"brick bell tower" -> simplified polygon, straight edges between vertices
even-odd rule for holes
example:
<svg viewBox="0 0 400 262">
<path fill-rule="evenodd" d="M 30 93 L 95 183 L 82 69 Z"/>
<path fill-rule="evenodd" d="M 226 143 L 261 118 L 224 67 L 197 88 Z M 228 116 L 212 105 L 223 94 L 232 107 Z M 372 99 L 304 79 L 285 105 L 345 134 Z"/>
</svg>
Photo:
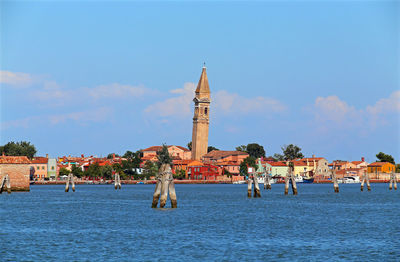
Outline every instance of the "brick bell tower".
<svg viewBox="0 0 400 262">
<path fill-rule="evenodd" d="M 208 144 L 209 122 L 209 115 L 210 111 L 209 108 L 211 100 L 210 99 L 210 92 L 208 80 L 206 72 L 205 64 L 202 69 L 202 73 L 195 92 L 195 97 L 193 100 L 195 104 L 194 114 L 193 121 L 192 144 L 192 160 L 201 160 L 203 155 L 207 154 Z"/>
</svg>

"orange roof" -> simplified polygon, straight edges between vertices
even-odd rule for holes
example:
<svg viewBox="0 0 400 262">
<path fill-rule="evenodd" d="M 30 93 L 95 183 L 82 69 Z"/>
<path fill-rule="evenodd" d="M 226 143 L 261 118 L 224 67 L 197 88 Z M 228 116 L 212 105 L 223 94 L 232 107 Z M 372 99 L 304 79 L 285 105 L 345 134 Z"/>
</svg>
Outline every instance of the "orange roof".
<svg viewBox="0 0 400 262">
<path fill-rule="evenodd" d="M 280 161 L 276 162 L 267 162 L 272 166 L 287 166 L 284 162 Z"/>
<path fill-rule="evenodd" d="M 242 155 L 249 155 L 248 153 L 240 151 L 226 151 L 218 150 L 214 150 L 210 152 L 203 156 L 203 158 L 210 158 L 217 159 L 224 158 L 229 156 Z"/>
<path fill-rule="evenodd" d="M 48 162 L 48 158 L 44 157 L 34 157 L 31 161 L 32 164 L 47 164 Z"/>
<path fill-rule="evenodd" d="M 369 166 L 382 166 L 388 164 L 394 165 L 392 163 L 386 162 L 375 162 L 368 165 Z"/>
<path fill-rule="evenodd" d="M 366 162 L 364 161 L 353 161 L 350 163 L 356 164 L 354 165 L 358 165 L 364 163 Z"/>
<path fill-rule="evenodd" d="M 0 156 L 0 164 L 29 164 L 32 162 L 25 156 Z"/>
</svg>

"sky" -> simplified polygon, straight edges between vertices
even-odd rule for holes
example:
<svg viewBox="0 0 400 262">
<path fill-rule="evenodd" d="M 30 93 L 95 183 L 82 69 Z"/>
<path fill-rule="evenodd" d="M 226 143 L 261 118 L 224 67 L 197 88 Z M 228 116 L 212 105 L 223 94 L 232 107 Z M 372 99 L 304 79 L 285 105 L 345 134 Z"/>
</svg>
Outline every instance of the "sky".
<svg viewBox="0 0 400 262">
<path fill-rule="evenodd" d="M 241 144 L 258 143 L 264 146 L 267 155 L 281 152 L 281 147 L 290 144 L 299 145 L 306 156 L 316 155 L 332 160 L 336 159 L 357 160 L 364 156 L 368 162 L 376 161 L 375 155 L 381 151 L 394 156 L 395 160 L 400 162 L 400 1 L 257 1 L 253 2 L 223 1 L 216 2 L 202 1 L 147 2 L 131 1 L 55 1 L 0 1 L 0 15 L 0 145 L 12 141 L 29 141 L 35 145 L 40 155 L 48 154 L 52 157 L 81 154 L 103 156 L 113 152 L 121 154 L 128 150 L 133 151 L 164 143 L 186 146 L 191 140 L 194 92 L 205 61 L 211 92 L 209 144 L 223 150 L 233 150 Z"/>
</svg>

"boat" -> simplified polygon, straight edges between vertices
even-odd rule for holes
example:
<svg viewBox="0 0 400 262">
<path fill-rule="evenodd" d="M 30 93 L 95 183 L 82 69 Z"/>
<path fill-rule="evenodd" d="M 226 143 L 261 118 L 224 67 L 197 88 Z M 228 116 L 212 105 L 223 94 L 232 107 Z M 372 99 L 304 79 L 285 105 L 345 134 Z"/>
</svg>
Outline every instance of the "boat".
<svg viewBox="0 0 400 262">
<path fill-rule="evenodd" d="M 257 178 L 259 179 L 257 180 L 259 184 L 264 184 L 264 178 L 266 177 L 262 176 Z M 270 178 L 270 183 L 273 184 L 275 183 L 275 181 L 271 176 Z"/>
<path fill-rule="evenodd" d="M 358 176 L 347 176 L 341 179 L 338 179 L 338 183 L 350 184 L 355 183 L 360 183 L 360 180 Z"/>
<path fill-rule="evenodd" d="M 244 184 L 247 182 L 245 180 L 241 180 L 239 181 L 235 181 L 231 184 Z"/>
<path fill-rule="evenodd" d="M 314 178 L 303 178 L 303 183 L 313 183 L 314 182 Z"/>
</svg>

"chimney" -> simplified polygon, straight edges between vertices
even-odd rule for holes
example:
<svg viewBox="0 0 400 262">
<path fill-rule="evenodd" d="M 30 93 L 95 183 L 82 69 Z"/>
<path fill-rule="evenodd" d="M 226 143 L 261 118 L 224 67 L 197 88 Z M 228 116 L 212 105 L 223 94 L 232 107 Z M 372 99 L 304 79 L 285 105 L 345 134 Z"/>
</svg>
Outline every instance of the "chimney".
<svg viewBox="0 0 400 262">
<path fill-rule="evenodd" d="M 112 156 L 113 158 L 114 160 L 115 158 L 115 154 L 114 152 Z"/>
<path fill-rule="evenodd" d="M 84 158 L 84 154 L 81 154 L 81 158 Z"/>
<path fill-rule="evenodd" d="M 46 158 L 48 158 L 48 154 L 46 154 Z"/>
<path fill-rule="evenodd" d="M 363 156 L 361 159 L 362 162 L 365 162 L 365 158 Z"/>
<path fill-rule="evenodd" d="M 5 156 L 5 152 L 3 150 L 2 154 L 3 158 Z"/>
<path fill-rule="evenodd" d="M 312 158 L 315 158 L 315 154 L 314 155 L 313 153 Z"/>
</svg>

